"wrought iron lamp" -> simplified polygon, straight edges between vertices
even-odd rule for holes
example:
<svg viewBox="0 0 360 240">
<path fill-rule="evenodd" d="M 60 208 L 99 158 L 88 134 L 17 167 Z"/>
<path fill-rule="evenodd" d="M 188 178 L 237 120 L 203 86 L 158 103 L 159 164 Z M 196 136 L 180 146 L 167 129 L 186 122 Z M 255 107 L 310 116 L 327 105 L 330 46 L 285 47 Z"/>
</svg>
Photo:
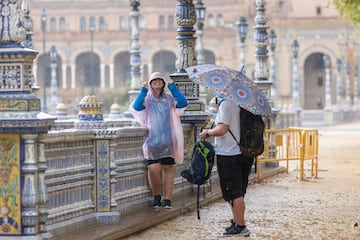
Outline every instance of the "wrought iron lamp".
<svg viewBox="0 0 360 240">
<path fill-rule="evenodd" d="M 46 33 L 46 29 L 47 15 L 45 9 L 45 8 L 42 9 L 41 20 L 41 27 L 43 39 L 42 38 L 43 48 L 43 52 L 45 58 L 46 54 L 45 56 L 46 51 L 46 39 L 45 37 Z M 46 69 L 44 66 L 43 77 L 43 112 L 47 112 L 47 108 L 46 91 Z M 45 63 L 46 63 L 46 58 L 44 62 Z M 45 66 L 45 64 L 43 65 Z"/>
<path fill-rule="evenodd" d="M 240 67 L 241 71 L 243 71 L 245 66 L 245 43 L 246 37 L 248 30 L 248 25 L 247 21 L 245 17 L 240 17 L 238 21 L 236 22 L 237 28 L 238 33 L 240 41 L 239 45 L 240 49 Z"/>
</svg>

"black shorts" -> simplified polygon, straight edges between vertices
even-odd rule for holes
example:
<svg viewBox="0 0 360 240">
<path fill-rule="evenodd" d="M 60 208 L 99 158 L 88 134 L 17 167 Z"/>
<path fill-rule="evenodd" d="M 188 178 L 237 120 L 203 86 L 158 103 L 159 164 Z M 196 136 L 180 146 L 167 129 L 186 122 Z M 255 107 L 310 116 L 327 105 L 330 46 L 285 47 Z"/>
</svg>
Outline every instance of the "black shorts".
<svg viewBox="0 0 360 240">
<path fill-rule="evenodd" d="M 245 195 L 248 184 L 248 177 L 250 173 L 254 160 L 254 158 L 250 158 L 241 154 L 239 155 L 231 156 L 217 155 L 217 165 L 220 181 L 221 188 L 224 200 L 229 202 L 237 198 L 246 196 Z"/>
<path fill-rule="evenodd" d="M 166 158 L 163 158 L 155 160 L 146 160 L 147 167 L 148 166 L 152 164 L 160 163 L 162 165 L 174 165 L 175 163 L 175 162 L 174 158 L 168 157 L 164 157 Z"/>
</svg>

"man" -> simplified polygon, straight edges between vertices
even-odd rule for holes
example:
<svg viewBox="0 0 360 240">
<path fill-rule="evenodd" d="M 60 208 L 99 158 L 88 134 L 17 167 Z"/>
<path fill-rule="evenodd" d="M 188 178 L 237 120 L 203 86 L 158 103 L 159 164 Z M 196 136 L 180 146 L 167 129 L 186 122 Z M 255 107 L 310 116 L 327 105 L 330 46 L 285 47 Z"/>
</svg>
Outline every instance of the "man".
<svg viewBox="0 0 360 240">
<path fill-rule="evenodd" d="M 215 147 L 217 162 L 217 166 L 220 179 L 220 183 L 223 197 L 225 201 L 229 202 L 233 217 L 231 221 L 231 225 L 225 229 L 224 236 L 249 236 L 250 232 L 246 226 L 245 221 L 245 202 L 244 198 L 248 184 L 248 179 L 254 159 L 245 156 L 241 154 L 239 146 L 229 132 L 229 128 L 237 139 L 240 139 L 240 108 L 228 101 L 224 100 L 220 105 L 215 120 L 216 125 L 213 129 L 205 130 L 200 133 L 200 138 L 205 139 L 211 136 L 215 136 Z"/>
</svg>

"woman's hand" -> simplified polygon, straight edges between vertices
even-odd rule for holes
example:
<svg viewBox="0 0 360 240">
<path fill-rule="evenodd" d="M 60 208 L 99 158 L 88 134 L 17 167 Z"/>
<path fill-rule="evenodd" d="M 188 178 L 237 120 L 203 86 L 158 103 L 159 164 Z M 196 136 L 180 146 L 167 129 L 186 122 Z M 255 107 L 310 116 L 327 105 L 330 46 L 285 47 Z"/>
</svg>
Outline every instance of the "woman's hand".
<svg viewBox="0 0 360 240">
<path fill-rule="evenodd" d="M 148 88 L 148 84 L 149 86 L 148 82 L 144 82 L 143 85 L 143 87 Z"/>
<path fill-rule="evenodd" d="M 175 82 L 171 79 L 168 79 L 167 82 L 169 84 L 171 84 Z"/>
</svg>

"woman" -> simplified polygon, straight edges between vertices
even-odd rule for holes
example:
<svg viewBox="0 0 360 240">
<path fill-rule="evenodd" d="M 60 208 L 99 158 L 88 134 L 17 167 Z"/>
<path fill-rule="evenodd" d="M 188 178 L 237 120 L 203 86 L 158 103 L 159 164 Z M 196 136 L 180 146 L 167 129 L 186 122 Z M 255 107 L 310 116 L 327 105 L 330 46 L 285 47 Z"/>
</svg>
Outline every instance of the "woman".
<svg viewBox="0 0 360 240">
<path fill-rule="evenodd" d="M 148 128 L 148 134 L 143 145 L 143 151 L 144 157 L 147 163 L 148 173 L 148 178 L 154 199 L 153 206 L 155 209 L 159 209 L 163 206 L 166 209 L 172 209 L 171 201 L 174 184 L 174 173 L 173 164 L 183 162 L 184 152 L 184 146 L 183 131 L 180 119 L 180 115 L 188 104 L 187 100 L 184 96 L 177 88 L 175 84 L 171 79 L 167 81 L 171 95 L 165 92 L 166 81 L 160 72 L 153 72 L 148 82 L 144 83 L 139 94 L 133 103 L 130 109 L 136 120 L 140 122 L 141 126 Z M 161 204 L 162 187 L 163 184 L 163 188 L 164 200 Z"/>
</svg>

